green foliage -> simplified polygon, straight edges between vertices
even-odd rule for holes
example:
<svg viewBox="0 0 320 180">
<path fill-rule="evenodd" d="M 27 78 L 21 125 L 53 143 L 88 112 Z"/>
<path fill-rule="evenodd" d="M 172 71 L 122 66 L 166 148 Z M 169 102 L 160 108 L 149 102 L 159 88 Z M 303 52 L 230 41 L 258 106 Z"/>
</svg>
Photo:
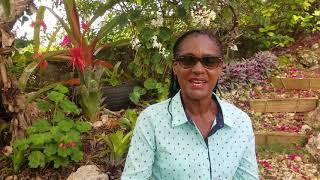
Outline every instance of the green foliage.
<svg viewBox="0 0 320 180">
<path fill-rule="evenodd" d="M 15 172 L 19 171 L 22 165 L 27 161 L 30 168 L 44 168 L 46 164 L 53 163 L 55 169 L 57 168 L 65 166 L 71 161 L 79 162 L 82 158 L 81 143 L 80 134 L 87 132 L 91 129 L 91 125 L 89 123 L 80 121 L 75 121 L 68 116 L 73 115 L 77 115 L 81 112 L 74 103 L 67 99 L 65 95 L 68 91 L 68 89 L 62 85 L 58 85 L 50 92 L 48 92 L 46 99 L 37 101 L 38 107 L 42 110 L 48 113 L 49 117 L 40 118 L 33 122 L 32 126 L 27 129 L 27 137 L 19 139 L 14 142 L 13 149 L 13 157 L 12 155 L 13 167 Z"/>
<path fill-rule="evenodd" d="M 86 68 L 83 77 L 83 81 L 84 83 L 80 85 L 80 103 L 83 110 L 84 114 L 88 120 L 92 122 L 96 121 L 100 108 L 100 106 L 103 101 L 101 90 L 101 79 L 103 71 L 102 67 L 98 66 L 94 72 L 94 70 L 90 68 Z"/>
<path fill-rule="evenodd" d="M 114 133 L 111 133 L 107 135 L 101 135 L 100 137 L 107 145 L 110 151 L 109 158 L 110 163 L 114 166 L 118 166 L 119 164 L 123 162 L 125 153 L 127 153 L 128 148 L 129 148 L 131 137 L 133 133 L 133 131 L 131 131 L 125 135 L 124 131 L 119 130 Z"/>
<path fill-rule="evenodd" d="M 121 62 L 117 62 L 114 66 L 112 70 L 112 71 L 108 69 L 105 69 L 105 72 L 106 76 L 103 81 L 108 85 L 115 86 L 120 85 L 121 83 L 121 77 L 123 73 L 124 73 L 122 69 L 121 70 L 119 69 Z"/>
<path fill-rule="evenodd" d="M 286 1 L 270 0 L 263 2 L 259 0 L 251 0 L 249 1 L 240 1 L 236 3 L 236 8 L 239 8 L 240 13 L 241 25 L 239 29 L 243 32 L 245 37 L 257 40 L 261 43 L 260 48 L 269 48 L 275 46 L 285 46 L 294 41 L 294 37 L 299 34 L 311 32 L 320 31 L 320 19 L 319 14 L 320 6 L 319 2 L 312 0 L 288 0 Z"/>
<path fill-rule="evenodd" d="M 128 109 L 127 111 L 126 109 L 124 116 L 119 119 L 119 124 L 121 128 L 131 130 L 129 131 L 134 130 L 135 125 L 137 120 L 138 115 L 136 111 L 132 109 Z"/>
</svg>

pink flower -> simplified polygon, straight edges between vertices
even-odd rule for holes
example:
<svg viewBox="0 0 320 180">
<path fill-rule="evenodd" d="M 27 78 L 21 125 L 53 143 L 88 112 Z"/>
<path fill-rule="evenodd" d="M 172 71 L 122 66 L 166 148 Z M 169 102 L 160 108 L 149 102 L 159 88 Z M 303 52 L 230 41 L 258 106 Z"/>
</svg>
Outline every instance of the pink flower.
<svg viewBox="0 0 320 180">
<path fill-rule="evenodd" d="M 63 47 L 68 45 L 71 44 L 71 38 L 70 40 L 69 36 L 65 35 L 61 43 L 60 42 L 60 46 L 62 46 Z"/>
<path fill-rule="evenodd" d="M 88 24 L 82 21 L 81 22 L 81 27 L 83 30 L 87 30 L 89 28 Z"/>
<path fill-rule="evenodd" d="M 82 49 L 80 47 L 70 48 L 70 53 L 72 57 L 72 61 L 73 71 L 76 68 L 80 69 L 81 72 L 84 72 L 85 64 L 85 62 L 84 57 L 82 53 Z"/>
</svg>

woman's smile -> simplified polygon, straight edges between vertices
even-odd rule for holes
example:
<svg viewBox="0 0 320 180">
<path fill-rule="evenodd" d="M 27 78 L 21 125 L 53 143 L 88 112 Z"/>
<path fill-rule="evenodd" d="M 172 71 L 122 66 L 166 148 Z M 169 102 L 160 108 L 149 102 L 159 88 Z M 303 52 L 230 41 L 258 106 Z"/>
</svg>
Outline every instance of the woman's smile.
<svg viewBox="0 0 320 180">
<path fill-rule="evenodd" d="M 206 88 L 207 84 L 207 80 L 200 78 L 192 78 L 187 82 L 189 82 L 191 87 L 189 88 L 194 89 L 201 89 Z"/>
</svg>

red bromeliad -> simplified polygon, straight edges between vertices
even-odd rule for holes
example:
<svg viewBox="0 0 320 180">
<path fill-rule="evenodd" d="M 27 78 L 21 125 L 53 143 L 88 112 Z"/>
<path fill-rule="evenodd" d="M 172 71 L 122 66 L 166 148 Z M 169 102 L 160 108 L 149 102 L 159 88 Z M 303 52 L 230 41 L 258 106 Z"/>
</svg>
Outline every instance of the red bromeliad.
<svg viewBox="0 0 320 180">
<path fill-rule="evenodd" d="M 85 64 L 85 62 L 84 57 L 82 52 L 82 48 L 78 47 L 75 47 L 70 49 L 70 53 L 72 58 L 72 62 L 73 70 L 76 68 L 77 68 L 82 72 L 84 72 Z"/>
</svg>

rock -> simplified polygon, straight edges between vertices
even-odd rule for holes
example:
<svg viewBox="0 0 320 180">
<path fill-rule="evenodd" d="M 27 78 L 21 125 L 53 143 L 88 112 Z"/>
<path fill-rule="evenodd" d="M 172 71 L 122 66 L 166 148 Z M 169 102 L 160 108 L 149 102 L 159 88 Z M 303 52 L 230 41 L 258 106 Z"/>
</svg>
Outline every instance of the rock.
<svg viewBox="0 0 320 180">
<path fill-rule="evenodd" d="M 316 129 L 320 129 L 320 107 L 319 105 L 316 109 L 308 113 L 305 120 L 306 124 L 308 124 L 311 128 Z"/>
<path fill-rule="evenodd" d="M 305 134 L 309 134 L 307 133 L 312 132 L 312 128 L 309 126 L 305 124 L 305 126 L 304 124 L 301 128 L 301 132 Z"/>
<path fill-rule="evenodd" d="M 12 154 L 13 150 L 12 146 L 5 146 L 2 151 L 2 153 L 6 156 L 10 156 L 8 155 Z"/>
<path fill-rule="evenodd" d="M 13 176 L 8 176 L 3 179 L 5 180 L 18 180 L 18 177 L 15 175 L 11 175 Z"/>
<path fill-rule="evenodd" d="M 320 133 L 317 133 L 319 134 L 315 136 L 311 136 L 311 137 L 308 141 L 307 146 L 306 144 L 306 149 L 316 160 L 320 162 Z"/>
<path fill-rule="evenodd" d="M 82 166 L 78 168 L 76 172 L 71 173 L 67 180 L 109 180 L 109 178 L 107 174 L 103 173 L 101 173 L 98 167 L 94 165 L 85 165 L 87 166 Z"/>
<path fill-rule="evenodd" d="M 97 121 L 93 123 L 93 127 L 96 128 L 98 128 L 102 126 L 103 124 L 103 122 L 101 121 Z"/>
</svg>

